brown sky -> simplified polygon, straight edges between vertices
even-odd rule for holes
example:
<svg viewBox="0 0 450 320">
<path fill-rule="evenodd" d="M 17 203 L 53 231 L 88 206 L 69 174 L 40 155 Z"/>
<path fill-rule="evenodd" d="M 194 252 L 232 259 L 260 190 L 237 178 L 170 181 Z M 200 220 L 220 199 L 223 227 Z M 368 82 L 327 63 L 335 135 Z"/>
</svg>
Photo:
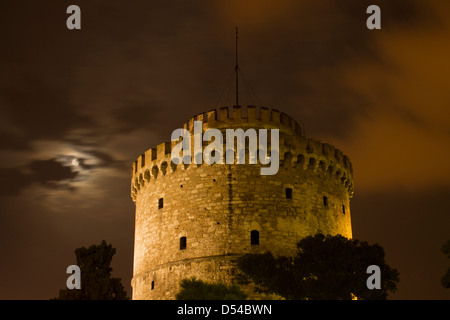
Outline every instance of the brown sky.
<svg viewBox="0 0 450 320">
<path fill-rule="evenodd" d="M 132 161 L 145 150 L 169 139 L 172 131 L 193 115 L 220 106 L 233 104 L 232 93 L 220 96 L 234 67 L 234 26 L 240 27 L 240 63 L 243 76 L 257 97 L 243 87 L 242 103 L 275 108 L 285 112 L 305 125 L 306 135 L 334 144 L 351 158 L 355 176 L 355 194 L 351 204 L 354 238 L 383 245 L 388 264 L 399 270 L 401 281 L 393 299 L 450 299 L 450 292 L 440 287 L 440 278 L 450 264 L 439 248 L 450 236 L 450 217 L 447 202 L 450 197 L 450 61 L 450 4 L 444 1 L 334 1 L 262 0 L 242 1 L 132 1 L 18 1 L 3 0 L 0 12 L 0 199 L 1 299 L 49 299 L 65 286 L 65 268 L 75 262 L 73 249 L 106 240 L 118 249 L 113 261 L 114 275 L 121 277 L 130 295 L 131 287 L 134 229 L 134 205 L 129 194 L 129 175 Z M 66 7 L 71 4 L 79 5 L 82 12 L 82 30 L 71 31 L 66 28 Z M 378 3 L 382 12 L 382 30 L 366 29 L 366 7 Z M 80 166 L 72 165 L 75 158 Z"/>
</svg>

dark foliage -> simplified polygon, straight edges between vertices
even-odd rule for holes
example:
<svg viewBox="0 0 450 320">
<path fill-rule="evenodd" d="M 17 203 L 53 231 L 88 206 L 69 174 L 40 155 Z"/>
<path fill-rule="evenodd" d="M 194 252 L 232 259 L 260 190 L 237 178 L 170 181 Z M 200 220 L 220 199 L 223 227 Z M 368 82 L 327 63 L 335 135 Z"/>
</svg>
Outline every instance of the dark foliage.
<svg viewBox="0 0 450 320">
<path fill-rule="evenodd" d="M 88 248 L 82 247 L 75 250 L 77 264 L 80 268 L 81 272 L 81 289 L 68 289 L 60 290 L 57 300 L 129 300 L 120 278 L 115 278 L 111 277 L 112 268 L 110 266 L 113 257 L 117 250 L 103 240 L 100 245 L 93 245 Z"/>
<path fill-rule="evenodd" d="M 262 292 L 278 294 L 287 299 L 304 300 L 302 299 L 322 300 L 361 299 L 386 299 L 389 292 L 395 292 L 400 274 L 385 263 L 385 254 L 383 248 L 377 244 L 372 245 L 354 239 L 350 239 L 340 236 L 327 236 L 319 235 L 306 237 L 297 244 L 298 249 L 296 257 L 287 257 L 283 256 L 275 257 L 269 252 L 262 254 L 247 254 L 238 259 L 238 267 L 242 271 L 241 282 L 252 281 Z M 381 273 L 381 289 L 368 289 L 366 284 L 367 278 L 371 275 L 366 273 L 369 265 L 376 265 L 380 267 Z"/>
<path fill-rule="evenodd" d="M 235 285 L 231 286 L 227 286 L 223 284 L 219 283 L 213 283 L 211 284 L 194 278 L 192 279 L 186 279 L 182 280 L 180 284 L 181 288 L 180 292 L 176 296 L 176 300 L 242 300 L 246 298 L 246 295 Z"/>
</svg>

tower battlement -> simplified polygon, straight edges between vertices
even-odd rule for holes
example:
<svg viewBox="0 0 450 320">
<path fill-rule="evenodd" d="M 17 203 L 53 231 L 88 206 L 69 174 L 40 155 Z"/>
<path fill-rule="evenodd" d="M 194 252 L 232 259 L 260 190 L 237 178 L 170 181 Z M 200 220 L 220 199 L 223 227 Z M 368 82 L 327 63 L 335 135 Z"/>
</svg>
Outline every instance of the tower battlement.
<svg viewBox="0 0 450 320">
<path fill-rule="evenodd" d="M 295 120 L 284 113 L 274 109 L 235 106 L 231 108 L 225 107 L 196 115 L 183 124 L 182 128 L 187 129 L 192 136 L 194 132 L 194 121 L 202 121 L 202 133 L 209 129 L 218 129 L 223 133 L 228 129 L 279 129 L 279 171 L 273 175 L 260 175 L 260 167 L 267 166 L 258 162 L 250 165 L 247 158 L 244 164 L 232 164 L 182 163 L 176 164 L 171 161 L 171 152 L 180 141 L 165 142 L 147 150 L 133 162 L 131 178 L 131 196 L 136 206 L 134 271 L 132 283 L 134 299 L 173 299 L 179 288 L 179 281 L 194 276 L 202 280 L 232 284 L 236 270 L 234 258 L 246 253 L 261 253 L 270 251 L 277 255 L 295 255 L 297 242 L 305 237 L 319 232 L 334 235 L 338 234 L 352 238 L 350 210 L 350 203 L 354 190 L 353 169 L 349 158 L 340 150 L 317 139 L 305 137 L 303 129 Z M 203 142 L 202 152 L 209 142 Z"/>
<path fill-rule="evenodd" d="M 351 198 L 353 194 L 353 169 L 349 158 L 340 150 L 329 144 L 313 138 L 305 138 L 302 134 L 302 130 L 296 121 L 284 113 L 274 109 L 260 108 L 259 114 L 254 106 L 247 107 L 247 115 L 243 115 L 241 106 L 234 106 L 232 115 L 230 115 L 228 107 L 224 107 L 219 110 L 212 110 L 207 113 L 202 113 L 191 118 L 182 127 L 193 134 L 194 121 L 202 121 L 202 133 L 209 129 L 247 128 L 251 127 L 255 129 L 273 127 L 281 130 L 279 146 L 281 163 L 289 162 L 289 167 L 305 170 L 321 171 L 326 172 L 338 179 L 340 179 L 347 189 Z M 179 170 L 187 170 L 189 165 L 181 164 L 177 165 L 171 162 L 171 153 L 178 141 L 163 142 L 155 147 L 149 149 L 139 156 L 132 166 L 131 189 L 131 196 L 135 202 L 137 192 L 147 183 L 154 179 Z M 203 142 L 203 150 L 209 143 Z M 200 165 L 210 166 L 204 162 Z M 223 154 L 226 152 L 224 144 Z M 245 149 L 248 153 L 248 144 Z M 259 158 L 257 157 L 259 166 Z"/>
<path fill-rule="evenodd" d="M 302 135 L 303 131 L 302 127 L 292 118 L 286 114 L 275 109 L 270 109 L 263 107 L 257 108 L 254 106 L 241 107 L 243 106 L 234 106 L 231 108 L 225 106 L 221 108 L 212 110 L 198 114 L 188 120 L 182 127 L 192 132 L 194 124 L 194 121 L 202 121 L 203 125 L 203 129 L 214 128 L 220 129 L 225 128 L 231 128 L 240 127 L 244 128 L 255 127 L 267 127 L 265 129 L 276 128 L 283 132 L 294 134 Z"/>
</svg>

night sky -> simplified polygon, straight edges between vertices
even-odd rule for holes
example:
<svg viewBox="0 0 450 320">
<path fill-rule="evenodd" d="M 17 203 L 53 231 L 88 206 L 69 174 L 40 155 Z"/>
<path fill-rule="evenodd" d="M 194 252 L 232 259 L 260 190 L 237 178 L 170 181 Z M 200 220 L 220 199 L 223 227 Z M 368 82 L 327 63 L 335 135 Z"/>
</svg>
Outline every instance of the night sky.
<svg viewBox="0 0 450 320">
<path fill-rule="evenodd" d="M 74 248 L 100 243 L 104 239 L 118 250 L 113 260 L 113 276 L 120 277 L 131 297 L 134 232 L 134 204 L 130 196 L 131 163 L 147 149 L 170 139 L 171 132 L 197 113 L 234 103 L 233 93 L 227 90 L 228 81 L 234 70 L 235 25 L 239 27 L 240 66 L 243 78 L 241 104 L 274 108 L 286 113 L 305 126 L 306 136 L 333 144 L 349 156 L 354 168 L 355 192 L 351 205 L 353 238 L 382 245 L 386 253 L 386 262 L 400 272 L 399 290 L 390 299 L 450 299 L 450 291 L 441 287 L 440 280 L 450 263 L 439 249 L 450 236 L 450 60 L 450 1 L 332 1 L 268 0 L 186 1 L 122 0 L 26 1 L 2 0 L 0 8 L 0 273 L 0 299 L 47 299 L 55 297 L 65 286 L 67 265 L 75 264 Z M 368 30 L 366 8 L 372 4 L 380 5 L 382 30 Z M 71 3 L 81 7 L 81 30 L 68 30 L 66 9 Z"/>
</svg>

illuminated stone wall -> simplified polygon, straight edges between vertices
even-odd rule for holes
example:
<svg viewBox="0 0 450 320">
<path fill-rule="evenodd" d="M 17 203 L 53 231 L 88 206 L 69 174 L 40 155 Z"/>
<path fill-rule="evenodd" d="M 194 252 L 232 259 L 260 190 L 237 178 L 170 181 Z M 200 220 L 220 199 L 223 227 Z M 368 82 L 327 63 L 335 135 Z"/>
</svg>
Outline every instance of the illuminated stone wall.
<svg viewBox="0 0 450 320">
<path fill-rule="evenodd" d="M 333 235 L 339 234 L 351 238 L 350 200 L 353 193 L 353 173 L 349 159 L 332 146 L 313 139 L 305 138 L 299 125 L 291 118 L 275 110 L 235 107 L 231 110 L 225 108 L 198 115 L 182 126 L 192 132 L 194 119 L 203 121 L 203 129 L 216 128 L 223 130 L 229 128 L 280 129 L 280 167 L 277 175 L 260 175 L 261 164 L 252 165 L 248 164 L 172 164 L 170 152 L 176 142 L 165 143 L 147 151 L 134 162 L 132 170 L 131 194 L 136 206 L 134 267 L 132 284 L 133 290 L 133 299 L 173 299 L 178 291 L 180 279 L 194 277 L 209 281 L 219 281 L 231 284 L 235 270 L 233 262 L 237 256 L 247 253 L 262 253 L 270 251 L 277 255 L 295 255 L 296 245 L 303 237 L 320 232 Z M 251 244 L 251 231 L 258 231 L 259 244 Z"/>
</svg>

